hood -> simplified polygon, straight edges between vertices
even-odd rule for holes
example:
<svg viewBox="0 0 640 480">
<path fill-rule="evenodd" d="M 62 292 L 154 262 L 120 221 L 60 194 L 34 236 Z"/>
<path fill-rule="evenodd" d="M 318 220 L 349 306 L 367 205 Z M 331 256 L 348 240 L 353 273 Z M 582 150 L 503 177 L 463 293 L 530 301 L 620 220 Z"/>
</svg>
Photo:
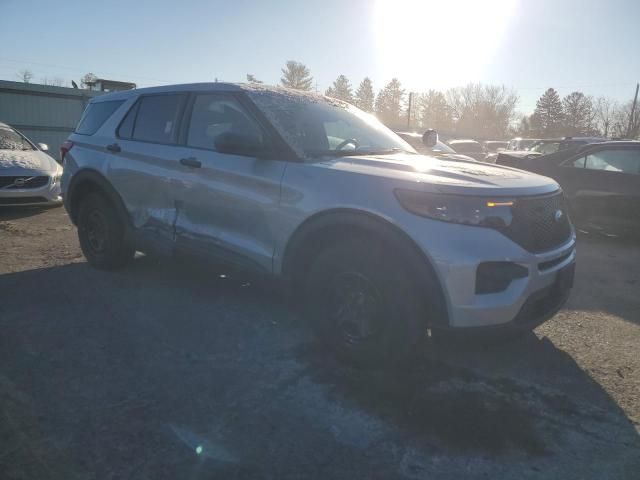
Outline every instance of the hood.
<svg viewBox="0 0 640 480">
<path fill-rule="evenodd" d="M 59 169 L 59 165 L 53 158 L 41 151 L 37 150 L 28 151 L 14 150 L 0 150 L 0 175 L 16 176 L 23 175 L 49 175 L 55 172 Z"/>
<path fill-rule="evenodd" d="M 487 163 L 472 161 L 448 160 L 429 156 L 405 154 L 395 154 L 380 156 L 356 156 L 335 158 L 313 164 L 319 167 L 408 181 L 418 184 L 425 190 L 445 193 L 503 195 L 512 195 L 516 194 L 529 195 L 548 193 L 559 189 L 558 184 L 552 179 L 529 172 Z"/>
<path fill-rule="evenodd" d="M 462 161 L 476 162 L 477 161 L 473 158 L 463 154 L 453 153 L 441 153 L 437 154 L 434 154 L 435 157 L 447 160 Z"/>
</svg>

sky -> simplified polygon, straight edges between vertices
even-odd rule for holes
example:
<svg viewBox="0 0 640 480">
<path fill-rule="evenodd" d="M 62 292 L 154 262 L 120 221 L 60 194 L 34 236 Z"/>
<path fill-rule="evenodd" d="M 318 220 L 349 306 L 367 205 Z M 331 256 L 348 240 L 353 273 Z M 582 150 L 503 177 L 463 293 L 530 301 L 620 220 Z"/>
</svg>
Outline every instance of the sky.
<svg viewBox="0 0 640 480">
<path fill-rule="evenodd" d="M 131 0 L 86 1 L 0 0 L 0 79 L 17 80 L 17 72 L 26 68 L 34 72 L 34 83 L 46 76 L 78 81 L 88 71 L 99 77 L 134 82 L 141 86 L 208 81 L 244 81 L 247 72 L 268 83 L 278 83 L 284 63 L 291 58 L 309 66 L 319 92 L 323 92 L 340 73 L 347 76 L 355 88 L 366 75 L 372 79 L 376 90 L 397 76 L 407 91 L 423 92 L 432 88 L 444 89 L 476 82 L 504 85 L 515 89 L 520 97 L 518 111 L 529 114 L 546 88 L 555 87 L 562 96 L 577 89 L 594 96 L 608 96 L 620 101 L 631 100 L 640 72 L 640 0 L 325 0 L 273 0 L 269 1 L 225 0 L 141 1 Z"/>
</svg>

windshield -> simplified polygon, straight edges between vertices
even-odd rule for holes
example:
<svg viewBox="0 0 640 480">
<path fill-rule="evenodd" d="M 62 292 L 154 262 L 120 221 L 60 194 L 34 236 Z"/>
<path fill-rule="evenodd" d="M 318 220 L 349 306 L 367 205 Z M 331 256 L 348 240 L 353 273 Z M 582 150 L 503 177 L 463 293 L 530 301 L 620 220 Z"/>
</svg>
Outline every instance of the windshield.
<svg viewBox="0 0 640 480">
<path fill-rule="evenodd" d="M 387 153 L 400 152 L 417 153 L 413 148 L 374 117 L 344 102 L 336 101 L 323 97 L 312 95 L 293 94 L 287 91 L 279 92 L 268 90 L 256 90 L 249 93 L 250 97 L 294 150 L 302 157 L 316 157 L 326 155 L 352 155 L 374 153 Z"/>
<path fill-rule="evenodd" d="M 432 148 L 432 151 L 438 153 L 451 153 L 453 154 L 458 153 L 454 149 L 440 141 L 437 141 L 436 145 Z"/>
<path fill-rule="evenodd" d="M 541 153 L 545 155 L 557 152 L 559 150 L 560 142 L 539 142 L 534 144 L 533 144 L 529 150 L 535 152 Z"/>
<path fill-rule="evenodd" d="M 17 150 L 21 151 L 30 150 L 34 150 L 34 147 L 23 137 L 19 134 L 13 130 L 8 129 L 4 128 L 0 128 L 0 150 Z"/>
<path fill-rule="evenodd" d="M 487 150 L 491 152 L 495 152 L 500 148 L 505 148 L 508 146 L 508 142 L 485 142 L 484 145 Z"/>
</svg>

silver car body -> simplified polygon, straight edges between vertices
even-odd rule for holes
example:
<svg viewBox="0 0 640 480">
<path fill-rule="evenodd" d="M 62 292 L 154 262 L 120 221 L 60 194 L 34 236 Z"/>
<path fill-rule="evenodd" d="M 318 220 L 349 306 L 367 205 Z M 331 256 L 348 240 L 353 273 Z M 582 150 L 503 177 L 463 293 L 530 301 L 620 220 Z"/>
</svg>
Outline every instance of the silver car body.
<svg viewBox="0 0 640 480">
<path fill-rule="evenodd" d="M 0 123 L 0 130 L 8 130 L 21 136 L 28 146 L 25 150 L 3 148 L 0 144 L 0 206 L 54 205 L 62 203 L 60 179 L 62 174 L 62 167 L 50 156 L 41 150 L 23 135 L 16 131 L 7 124 Z"/>
<path fill-rule="evenodd" d="M 289 242 L 302 225 L 330 212 L 355 212 L 376 218 L 404 232 L 418 247 L 431 264 L 444 293 L 449 327 L 491 326 L 511 322 L 531 294 L 553 284 L 558 271 L 575 262 L 575 236 L 573 232 L 556 248 L 540 253 L 531 253 L 495 229 L 455 224 L 418 216 L 404 209 L 394 194 L 395 189 L 410 189 L 441 194 L 494 196 L 498 198 L 545 195 L 559 190 L 558 183 L 548 178 L 513 169 L 475 162 L 449 161 L 416 154 L 398 154 L 309 159 L 267 159 L 224 154 L 211 150 L 189 148 L 183 145 L 162 145 L 117 139 L 115 132 L 126 113 L 140 95 L 170 92 L 224 92 L 243 94 L 248 87 L 218 83 L 161 87 L 109 94 L 95 98 L 92 102 L 119 100 L 125 101 L 93 136 L 73 134 L 68 138 L 75 144 L 66 156 L 62 186 L 66 196 L 74 177 L 84 170 L 90 170 L 107 179 L 121 197 L 135 229 L 173 249 L 197 250 L 239 261 L 256 269 L 278 276 L 283 273 L 283 259 Z M 530 275 L 513 281 L 506 290 L 493 294 L 475 294 L 475 281 L 478 264 L 488 261 L 510 261 L 526 267 Z M 203 165 L 197 169 L 188 168 L 178 161 L 184 158 L 197 158 Z M 114 154 L 105 148 L 116 140 L 122 151 Z M 550 268 L 540 271 L 539 264 L 560 259 Z"/>
</svg>

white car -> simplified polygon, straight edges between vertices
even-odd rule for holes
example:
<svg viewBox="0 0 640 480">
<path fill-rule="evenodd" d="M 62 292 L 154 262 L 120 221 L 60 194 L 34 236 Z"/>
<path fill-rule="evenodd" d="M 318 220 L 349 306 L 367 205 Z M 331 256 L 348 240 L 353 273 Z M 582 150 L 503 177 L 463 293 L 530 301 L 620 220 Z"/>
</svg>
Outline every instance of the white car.
<svg viewBox="0 0 640 480">
<path fill-rule="evenodd" d="M 0 206 L 37 205 L 53 205 L 62 203 L 60 183 L 63 169 L 52 157 L 45 153 L 49 147 L 45 144 L 35 144 L 22 134 L 6 124 L 0 122 Z"/>
</svg>

